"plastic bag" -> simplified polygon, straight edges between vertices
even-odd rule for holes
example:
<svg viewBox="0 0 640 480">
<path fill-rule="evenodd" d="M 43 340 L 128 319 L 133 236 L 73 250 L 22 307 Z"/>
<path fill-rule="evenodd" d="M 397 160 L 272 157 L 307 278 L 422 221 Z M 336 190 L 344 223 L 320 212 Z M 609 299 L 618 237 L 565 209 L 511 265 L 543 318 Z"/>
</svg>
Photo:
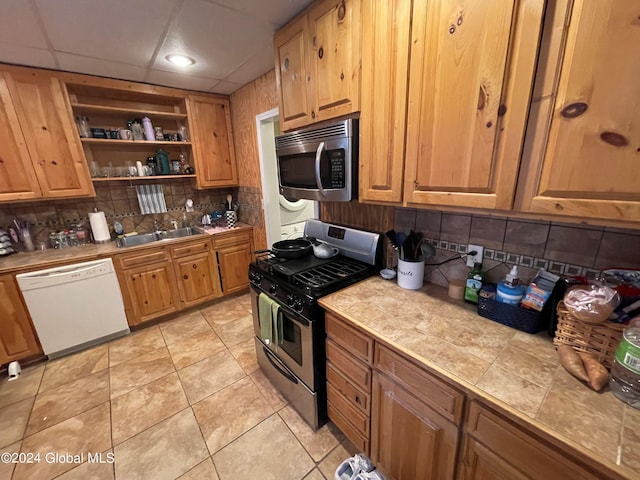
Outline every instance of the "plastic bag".
<svg viewBox="0 0 640 480">
<path fill-rule="evenodd" d="M 613 289 L 607 286 L 589 285 L 573 288 L 566 292 L 564 299 L 564 303 L 571 314 L 582 321 L 589 323 L 600 323 L 608 319 L 616 308 L 620 303 L 620 298 L 617 292 Z"/>
</svg>

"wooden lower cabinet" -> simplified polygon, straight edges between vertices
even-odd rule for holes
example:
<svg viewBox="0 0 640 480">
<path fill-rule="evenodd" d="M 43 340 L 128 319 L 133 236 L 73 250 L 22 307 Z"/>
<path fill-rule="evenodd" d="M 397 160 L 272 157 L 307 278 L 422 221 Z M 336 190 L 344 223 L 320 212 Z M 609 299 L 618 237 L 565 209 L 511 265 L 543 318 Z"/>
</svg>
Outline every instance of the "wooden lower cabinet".
<svg viewBox="0 0 640 480">
<path fill-rule="evenodd" d="M 124 271 L 124 278 L 132 315 L 128 315 L 129 325 L 135 325 L 177 311 L 179 302 L 176 293 L 176 286 L 171 262 L 165 261 Z"/>
<path fill-rule="evenodd" d="M 35 334 L 29 314 L 24 304 L 13 274 L 0 275 L 0 366 L 12 361 L 19 360 L 42 353 L 41 348 Z"/>
<path fill-rule="evenodd" d="M 600 469 L 596 469 L 584 463 L 572 453 L 549 443 L 521 426 L 514 423 L 477 401 L 473 401 L 469 403 L 466 424 L 466 433 L 461 451 L 458 480 L 518 479 L 543 480 L 555 478 L 566 480 L 606 480 L 620 477 L 608 473 Z"/>
<path fill-rule="evenodd" d="M 201 236 L 182 242 L 121 253 L 114 258 L 123 295 L 128 322 L 132 326 L 229 294 L 239 292 L 248 287 L 248 266 L 252 259 L 253 246 L 251 229 L 241 229 L 220 234 L 213 238 Z"/>
<path fill-rule="evenodd" d="M 490 402 L 467 391 L 454 381 L 429 369 L 419 361 L 377 339 L 347 320 L 328 311 L 325 316 L 326 331 L 328 408 L 329 418 L 360 451 L 368 455 L 379 470 L 389 480 L 543 480 L 553 479 L 574 480 L 610 480 L 626 478 L 600 464 L 558 440 L 548 436 L 523 420 L 513 419 Z"/>
<path fill-rule="evenodd" d="M 253 249 L 252 232 L 249 230 L 233 230 L 217 235 L 213 240 L 213 246 L 216 253 L 216 257 L 219 268 L 221 287 L 223 295 L 226 295 L 247 289 L 249 285 L 248 272 L 248 267 L 253 259 Z"/>
<path fill-rule="evenodd" d="M 445 480 L 454 478 L 458 437 L 458 429 L 456 425 L 440 416 L 417 396 L 412 394 L 383 374 L 373 371 L 371 434 L 371 458 L 374 463 L 389 479 L 404 480 Z"/>
<path fill-rule="evenodd" d="M 370 448 L 371 379 L 373 374 L 370 365 L 373 354 L 373 340 L 364 333 L 349 326 L 343 321 L 330 313 L 326 313 L 325 320 L 327 336 L 326 345 L 327 364 L 326 369 L 327 380 L 328 416 L 356 447 L 369 456 Z"/>
<path fill-rule="evenodd" d="M 210 252 L 208 253 L 198 254 L 187 257 L 174 260 L 174 269 L 182 306 L 186 307 L 198 304 L 218 297 L 221 295 L 217 272 L 217 267 L 214 255 Z"/>
</svg>

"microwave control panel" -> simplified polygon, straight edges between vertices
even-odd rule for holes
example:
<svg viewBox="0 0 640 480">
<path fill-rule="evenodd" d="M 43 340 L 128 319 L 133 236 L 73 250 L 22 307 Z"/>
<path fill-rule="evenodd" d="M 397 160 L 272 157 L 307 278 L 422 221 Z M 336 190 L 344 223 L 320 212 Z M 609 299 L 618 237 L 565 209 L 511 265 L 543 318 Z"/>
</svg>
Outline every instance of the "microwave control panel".
<svg viewBox="0 0 640 480">
<path fill-rule="evenodd" d="M 345 188 L 345 153 L 343 149 L 333 150 L 328 152 L 329 156 L 330 176 L 330 188 Z"/>
</svg>

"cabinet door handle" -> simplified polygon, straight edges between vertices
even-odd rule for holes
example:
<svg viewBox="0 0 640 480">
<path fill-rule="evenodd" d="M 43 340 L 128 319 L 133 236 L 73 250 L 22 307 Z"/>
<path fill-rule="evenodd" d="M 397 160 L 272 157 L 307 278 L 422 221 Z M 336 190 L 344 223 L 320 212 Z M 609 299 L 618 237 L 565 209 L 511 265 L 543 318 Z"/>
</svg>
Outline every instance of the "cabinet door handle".
<svg viewBox="0 0 640 480">
<path fill-rule="evenodd" d="M 356 396 L 355 398 L 355 402 L 360 405 L 361 404 L 361 400 L 359 396 Z"/>
<path fill-rule="evenodd" d="M 184 276 L 183 274 L 183 279 L 186 280 L 188 280 L 189 277 L 186 273 Z"/>
</svg>

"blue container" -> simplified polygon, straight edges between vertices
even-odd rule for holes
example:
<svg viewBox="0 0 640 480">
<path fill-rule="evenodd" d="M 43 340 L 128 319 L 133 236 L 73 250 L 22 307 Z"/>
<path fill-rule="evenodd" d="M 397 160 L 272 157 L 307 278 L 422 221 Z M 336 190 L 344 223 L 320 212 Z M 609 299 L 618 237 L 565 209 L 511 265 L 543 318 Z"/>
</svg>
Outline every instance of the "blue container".
<svg viewBox="0 0 640 480">
<path fill-rule="evenodd" d="M 497 286 L 496 301 L 507 304 L 512 305 L 519 305 L 524 295 L 525 291 L 525 287 L 522 285 L 514 286 L 516 287 L 507 286 L 504 281 L 500 281 Z"/>
</svg>

